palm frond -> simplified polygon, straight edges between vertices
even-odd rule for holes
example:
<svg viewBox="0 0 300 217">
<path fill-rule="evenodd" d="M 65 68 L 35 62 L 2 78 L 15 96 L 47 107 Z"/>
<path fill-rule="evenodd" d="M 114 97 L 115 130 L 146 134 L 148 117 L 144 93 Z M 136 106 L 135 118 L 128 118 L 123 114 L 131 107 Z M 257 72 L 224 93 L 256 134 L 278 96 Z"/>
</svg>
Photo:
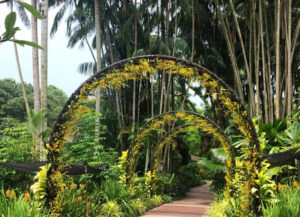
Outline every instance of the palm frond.
<svg viewBox="0 0 300 217">
<path fill-rule="evenodd" d="M 203 159 L 199 159 L 197 163 L 199 163 L 197 164 L 205 169 L 217 172 L 222 172 L 226 169 L 225 165 L 221 164 L 215 163 L 205 158 L 201 158 Z"/>
<path fill-rule="evenodd" d="M 21 18 L 23 24 L 28 28 L 30 28 L 30 21 L 26 12 L 23 6 L 19 4 L 16 4 L 18 13 Z"/>
<path fill-rule="evenodd" d="M 213 162 L 224 163 L 225 163 L 228 158 L 228 157 L 223 148 L 213 148 L 215 149 L 211 149 L 208 153 L 208 158 L 212 160 Z"/>
<path fill-rule="evenodd" d="M 71 5 L 67 3 L 74 2 L 72 1 L 67 1 L 67 2 L 63 4 L 63 5 L 59 10 L 55 16 L 51 30 L 50 35 L 52 38 L 57 31 L 59 25 L 61 21 L 64 16 L 66 9 Z"/>
<path fill-rule="evenodd" d="M 81 63 L 78 67 L 78 70 L 80 74 L 88 75 L 92 75 L 96 70 L 96 64 L 93 62 L 83 62 L 85 63 Z"/>
</svg>

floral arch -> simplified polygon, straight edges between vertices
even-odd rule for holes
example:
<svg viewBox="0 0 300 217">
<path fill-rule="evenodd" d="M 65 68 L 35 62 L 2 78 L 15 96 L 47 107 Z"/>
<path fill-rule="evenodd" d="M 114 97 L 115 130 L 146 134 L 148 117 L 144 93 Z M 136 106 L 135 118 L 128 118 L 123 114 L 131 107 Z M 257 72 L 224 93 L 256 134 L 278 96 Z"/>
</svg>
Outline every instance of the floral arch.
<svg viewBox="0 0 300 217">
<path fill-rule="evenodd" d="M 66 165 L 61 161 L 61 154 L 66 138 L 72 134 L 72 128 L 84 113 L 90 112 L 84 104 L 94 90 L 101 91 L 108 89 L 112 89 L 117 90 L 126 87 L 126 82 L 144 79 L 146 80 L 163 72 L 167 75 L 172 76 L 178 76 L 200 85 L 210 97 L 212 101 L 217 101 L 219 106 L 223 108 L 224 114 L 240 133 L 248 141 L 249 145 L 242 147 L 243 156 L 240 170 L 242 175 L 241 182 L 243 183 L 240 188 L 238 193 L 244 197 L 243 211 L 256 209 L 256 200 L 259 196 L 259 190 L 250 193 L 253 188 L 258 188 L 255 182 L 257 178 L 257 172 L 260 168 L 260 162 L 261 158 L 259 150 L 259 144 L 256 132 L 252 122 L 235 91 L 230 88 L 225 82 L 212 72 L 196 64 L 189 61 L 173 57 L 158 55 L 148 55 L 127 59 L 113 64 L 105 68 L 88 79 L 73 93 L 66 103 L 61 112 L 58 116 L 52 132 L 49 143 L 47 147 L 48 152 L 47 156 L 50 167 L 47 173 L 47 202 L 52 212 L 59 212 L 59 200 L 61 189 L 63 185 L 61 177 L 63 169 Z M 212 124 L 208 119 L 198 117 L 193 124 L 204 130 L 201 122 Z M 137 142 L 145 135 L 145 131 L 137 135 Z M 185 112 L 182 117 L 192 115 Z M 177 119 L 180 112 L 174 113 Z M 222 138 L 218 132 L 215 136 L 218 135 Z"/>
<path fill-rule="evenodd" d="M 138 157 L 141 147 L 146 144 L 142 141 L 148 136 L 151 135 L 153 131 L 156 131 L 167 125 L 171 125 L 175 126 L 175 123 L 179 121 L 184 121 L 185 123 L 174 128 L 174 127 L 170 130 L 165 133 L 155 146 L 154 157 L 153 173 L 155 178 L 156 171 L 158 171 L 159 157 L 165 145 L 177 136 L 178 134 L 185 133 L 187 129 L 196 129 L 201 130 L 207 134 L 212 136 L 216 138 L 220 143 L 225 151 L 228 157 L 226 164 L 227 168 L 226 175 L 227 184 L 226 189 L 226 194 L 231 195 L 236 190 L 231 180 L 235 173 L 235 154 L 232 146 L 227 136 L 224 132 L 215 122 L 208 118 L 195 112 L 187 111 L 172 111 L 157 116 L 145 123 L 137 133 L 132 144 L 129 149 L 127 157 L 126 179 L 128 184 L 131 184 L 132 178 L 132 174 L 136 165 Z"/>
</svg>

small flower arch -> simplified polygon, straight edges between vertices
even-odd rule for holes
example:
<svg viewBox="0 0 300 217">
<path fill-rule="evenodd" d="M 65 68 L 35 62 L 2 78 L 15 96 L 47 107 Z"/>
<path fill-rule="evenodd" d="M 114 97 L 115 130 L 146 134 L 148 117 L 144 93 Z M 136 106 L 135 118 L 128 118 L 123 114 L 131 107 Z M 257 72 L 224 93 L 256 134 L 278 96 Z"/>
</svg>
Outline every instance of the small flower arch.
<svg viewBox="0 0 300 217">
<path fill-rule="evenodd" d="M 84 105 L 84 101 L 86 101 L 91 93 L 96 90 L 100 91 L 108 88 L 112 88 L 116 90 L 126 86 L 126 82 L 144 79 L 150 79 L 148 75 L 154 76 L 162 71 L 169 75 L 182 77 L 192 82 L 196 82 L 206 89 L 206 92 L 210 97 L 212 101 L 217 101 L 219 105 L 223 108 L 224 113 L 246 139 L 250 144 L 242 148 L 244 165 L 242 169 L 243 175 L 243 184 L 241 192 L 247 192 L 243 206 L 244 211 L 256 209 L 256 202 L 250 199 L 258 197 L 260 191 L 255 191 L 250 193 L 253 188 L 257 188 L 255 181 L 257 177 L 257 172 L 260 168 L 260 155 L 258 138 L 252 122 L 235 91 L 228 86 L 225 82 L 212 72 L 196 64 L 189 61 L 173 57 L 160 55 L 148 55 L 127 59 L 113 64 L 105 68 L 88 79 L 73 93 L 64 106 L 57 118 L 50 137 L 49 143 L 46 148 L 48 152 L 47 156 L 50 166 L 47 175 L 47 197 L 46 202 L 49 206 L 52 213 L 59 213 L 61 209 L 60 195 L 64 184 L 62 180 L 62 172 L 65 166 L 61 159 L 61 154 L 66 138 L 72 134 L 72 128 L 76 122 L 86 113 L 90 110 Z"/>
<path fill-rule="evenodd" d="M 231 182 L 231 178 L 235 173 L 235 154 L 232 146 L 228 138 L 224 132 L 215 122 L 208 118 L 202 115 L 195 112 L 187 111 L 173 111 L 158 115 L 143 125 L 136 135 L 133 144 L 130 146 L 127 157 L 126 174 L 127 183 L 130 185 L 132 181 L 132 174 L 134 171 L 137 161 L 139 152 L 141 147 L 146 144 L 142 141 L 153 132 L 158 130 L 168 124 L 174 126 L 177 121 L 183 121 L 187 123 L 168 131 L 157 143 L 154 153 L 154 164 L 152 173 L 154 177 L 158 169 L 159 156 L 167 142 L 174 138 L 181 133 L 185 133 L 187 129 L 196 129 L 201 130 L 207 134 L 215 137 L 220 143 L 228 156 L 228 159 L 226 163 L 227 168 L 225 179 L 228 180 L 226 184 L 226 194 L 231 195 L 235 190 L 233 183 Z"/>
</svg>

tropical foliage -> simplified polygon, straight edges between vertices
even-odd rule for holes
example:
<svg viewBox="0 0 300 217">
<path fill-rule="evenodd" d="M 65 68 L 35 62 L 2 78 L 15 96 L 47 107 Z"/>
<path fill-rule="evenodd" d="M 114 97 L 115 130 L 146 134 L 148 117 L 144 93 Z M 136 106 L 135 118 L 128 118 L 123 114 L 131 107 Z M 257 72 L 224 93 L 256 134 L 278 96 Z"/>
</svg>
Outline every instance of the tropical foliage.
<svg viewBox="0 0 300 217">
<path fill-rule="evenodd" d="M 0 180 L 3 187 L 0 198 L 0 213 L 6 216 L 47 216 L 49 211 L 51 216 L 141 216 L 146 210 L 183 195 L 190 187 L 201 184 L 203 179 L 212 179 L 211 189 L 219 194 L 210 212 L 210 216 L 298 216 L 298 184 L 296 180 L 300 163 L 293 159 L 276 166 L 260 159 L 294 148 L 296 156 L 300 137 L 299 60 L 300 10 L 298 1 L 243 1 L 235 0 L 223 1 L 169 0 L 151 1 L 125 1 L 43 0 L 39 2 L 32 0 L 31 5 L 20 1 L 4 0 L 11 9 L 4 22 L 5 31 L 0 37 L 0 43 L 14 41 L 21 85 L 9 79 L 0 80 L 0 162 L 29 162 L 44 159 L 47 153 L 48 164 L 35 177 L 12 170 L 0 168 Z M 57 8 L 50 35 L 54 35 L 62 22 L 66 19 L 67 47 L 72 48 L 87 46 L 93 58 L 93 62 L 78 63 L 78 72 L 93 75 L 67 100 L 65 93 L 53 86 L 48 86 L 47 76 L 48 24 L 48 6 Z M 33 46 L 33 86 L 24 84 L 16 44 Z M 91 165 L 107 163 L 111 166 L 97 175 L 65 176 L 63 172 L 69 163 L 85 162 Z M 17 40 L 13 36 L 21 29 L 15 26 L 18 15 L 29 28 L 29 21 L 26 10 L 31 13 L 32 42 Z M 41 19 L 41 37 L 42 49 L 38 44 L 38 27 L 36 18 Z M 41 48 L 41 86 L 39 75 L 39 55 L 37 48 Z M 145 54 L 168 54 L 144 57 L 136 57 Z M 43 206 L 46 198 L 47 209 Z M 128 58 L 132 59 L 114 64 Z"/>
</svg>

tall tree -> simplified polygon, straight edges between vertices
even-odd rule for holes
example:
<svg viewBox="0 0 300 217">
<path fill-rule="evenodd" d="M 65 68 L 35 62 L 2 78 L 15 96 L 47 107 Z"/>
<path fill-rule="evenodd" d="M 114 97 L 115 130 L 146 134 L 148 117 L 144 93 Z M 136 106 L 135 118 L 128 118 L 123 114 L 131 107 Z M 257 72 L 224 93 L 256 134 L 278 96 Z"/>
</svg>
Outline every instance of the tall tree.
<svg viewBox="0 0 300 217">
<path fill-rule="evenodd" d="M 32 55 L 33 73 L 33 77 L 34 97 L 34 110 L 35 112 L 39 112 L 40 108 L 40 84 L 39 77 L 40 79 L 39 72 L 39 66 L 38 49 L 33 47 L 32 50 Z M 32 42 L 38 44 L 38 35 L 37 18 L 32 13 L 31 18 L 31 26 Z M 36 9 L 37 2 L 35 1 L 37 0 L 31 0 L 31 3 L 32 7 Z"/>
<path fill-rule="evenodd" d="M 133 126 L 134 126 L 136 118 L 136 82 L 137 81 L 133 80 L 133 88 L 132 95 L 133 93 L 132 100 L 132 122 Z M 136 55 L 137 49 L 137 1 L 135 0 L 134 3 L 135 10 L 134 11 L 134 55 Z"/>
<path fill-rule="evenodd" d="M 102 59 L 101 36 L 101 31 L 100 12 L 100 0 L 96 0 L 94 1 L 95 19 L 96 39 L 97 60 L 97 71 L 98 73 L 101 69 Z M 100 105 L 101 95 L 100 91 L 97 91 L 96 94 L 96 112 L 100 113 Z M 97 117 L 96 122 L 95 133 L 96 137 L 96 141 L 98 141 L 98 139 L 100 132 L 100 121 Z"/>
<path fill-rule="evenodd" d="M 244 95 L 243 91 L 242 84 L 239 71 L 236 57 L 232 39 L 228 21 L 226 16 L 224 16 L 224 12 L 220 9 L 221 7 L 218 0 L 215 0 L 216 6 L 218 11 L 217 12 L 219 18 L 221 22 L 222 29 L 226 40 L 227 47 L 229 52 L 229 56 L 233 67 L 235 83 L 237 91 L 242 102 L 244 103 Z M 221 6 L 224 7 L 224 6 L 225 5 Z"/>
<path fill-rule="evenodd" d="M 191 3 L 192 15 L 192 34 L 191 32 L 192 36 L 192 42 L 191 55 L 191 59 L 192 63 L 194 59 L 195 45 L 195 11 L 194 4 L 194 0 L 191 0 L 192 4 Z"/>
<path fill-rule="evenodd" d="M 46 113 L 47 111 L 47 96 L 48 76 L 48 0 L 42 0 L 41 3 L 41 14 L 43 18 L 42 17 L 41 26 L 41 46 L 44 48 L 41 52 L 41 110 Z M 47 127 L 47 121 L 45 118 L 43 121 L 42 131 L 45 131 Z M 40 150 L 43 156 L 43 153 L 44 149 L 42 144 L 40 144 Z"/>
<path fill-rule="evenodd" d="M 232 14 L 237 31 L 242 51 L 245 67 L 245 68 L 247 75 L 249 90 L 249 104 L 250 114 L 253 115 L 253 111 L 255 111 L 255 106 L 254 108 L 255 103 L 254 98 L 254 94 L 252 82 L 252 73 L 250 70 L 246 54 L 244 42 L 241 32 L 237 17 L 232 0 L 229 1 Z"/>
<path fill-rule="evenodd" d="M 286 2 L 285 0 L 286 7 L 285 5 L 286 11 L 286 32 L 285 30 L 286 36 L 286 42 L 287 64 L 286 68 L 287 72 L 287 96 L 286 94 L 287 100 L 287 115 L 290 115 L 292 110 L 293 98 L 293 90 L 292 71 L 292 58 L 291 54 L 292 50 L 291 43 L 291 34 L 292 20 L 291 15 L 292 11 L 292 0 L 287 0 Z"/>
<path fill-rule="evenodd" d="M 22 91 L 24 99 L 25 106 L 26 110 L 27 116 L 30 122 L 32 121 L 31 116 L 30 108 L 29 106 L 27 94 L 25 88 L 22 72 L 21 67 L 19 56 L 17 48 L 17 45 L 14 41 L 14 48 L 16 60 L 18 72 L 21 84 Z M 13 2 L 12 1 L 10 6 L 11 8 L 11 12 L 13 12 Z M 14 39 L 15 41 L 15 36 Z"/>
<path fill-rule="evenodd" d="M 276 7 L 274 7 L 275 11 L 275 51 L 276 67 L 275 65 L 276 73 L 276 86 L 275 84 L 276 89 L 276 93 L 275 110 L 275 115 L 276 119 L 279 119 L 280 117 L 281 94 L 280 87 L 281 76 L 280 69 L 280 33 L 281 7 L 281 0 L 277 0 L 275 4 Z"/>
</svg>

